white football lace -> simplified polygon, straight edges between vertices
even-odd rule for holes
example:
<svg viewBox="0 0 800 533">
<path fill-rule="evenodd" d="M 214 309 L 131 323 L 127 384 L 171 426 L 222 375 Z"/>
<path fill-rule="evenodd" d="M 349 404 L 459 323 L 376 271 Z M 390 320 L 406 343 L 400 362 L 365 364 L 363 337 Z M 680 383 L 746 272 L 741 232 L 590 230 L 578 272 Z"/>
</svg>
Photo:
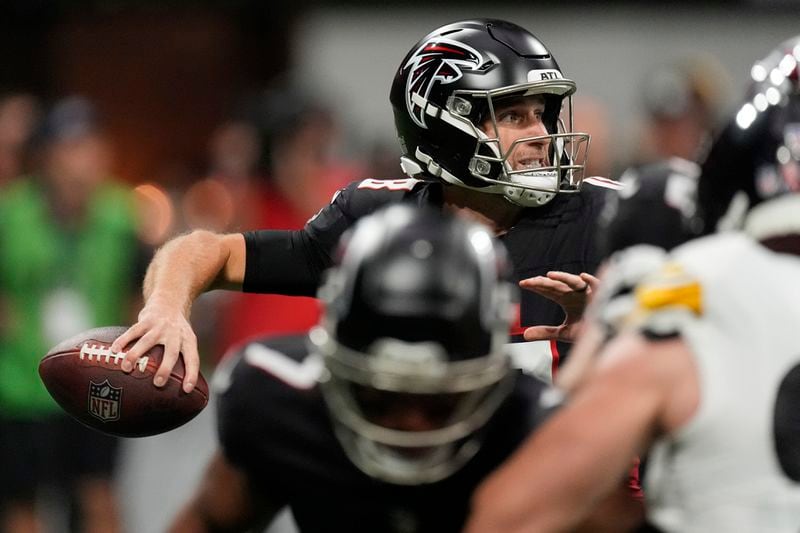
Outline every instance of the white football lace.
<svg viewBox="0 0 800 533">
<path fill-rule="evenodd" d="M 114 365 L 120 365 L 126 354 L 125 352 L 115 353 L 111 351 L 110 346 L 96 344 L 84 343 L 81 347 L 79 356 L 81 360 L 87 359 L 90 361 L 97 359 L 97 361 L 104 357 L 106 363 L 113 362 Z M 140 372 L 144 372 L 149 358 L 148 356 L 141 356 L 136 362 L 136 366 Z"/>
</svg>

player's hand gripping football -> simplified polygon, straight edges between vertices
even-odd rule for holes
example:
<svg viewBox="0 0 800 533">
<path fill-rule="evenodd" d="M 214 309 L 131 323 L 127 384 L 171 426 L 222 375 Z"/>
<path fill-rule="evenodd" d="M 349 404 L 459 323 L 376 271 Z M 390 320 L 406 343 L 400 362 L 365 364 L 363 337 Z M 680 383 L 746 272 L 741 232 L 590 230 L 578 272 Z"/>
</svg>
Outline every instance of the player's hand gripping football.
<svg viewBox="0 0 800 533">
<path fill-rule="evenodd" d="M 536 326 L 528 327 L 524 332 L 524 337 L 526 341 L 557 339 L 561 341 L 574 342 L 581 327 L 581 320 L 592 294 L 597 288 L 599 281 L 595 276 L 583 272 L 579 275 L 558 271 L 551 271 L 545 276 L 537 276 L 520 281 L 520 287 L 537 293 L 559 304 L 566 314 L 564 322 L 557 326 Z"/>
<path fill-rule="evenodd" d="M 185 376 L 182 389 L 187 393 L 191 392 L 198 380 L 199 360 L 196 336 L 182 309 L 170 302 L 166 302 L 154 297 L 149 299 L 138 315 L 138 322 L 132 326 L 123 334 L 114 341 L 111 348 L 116 353 L 120 352 L 131 342 L 136 341 L 126 353 L 122 366 L 123 371 L 127 372 L 131 371 L 135 362 L 144 354 L 154 346 L 160 344 L 164 345 L 164 354 L 162 362 L 154 378 L 154 383 L 158 388 L 164 385 L 179 357 L 183 357 L 185 368 Z"/>
</svg>

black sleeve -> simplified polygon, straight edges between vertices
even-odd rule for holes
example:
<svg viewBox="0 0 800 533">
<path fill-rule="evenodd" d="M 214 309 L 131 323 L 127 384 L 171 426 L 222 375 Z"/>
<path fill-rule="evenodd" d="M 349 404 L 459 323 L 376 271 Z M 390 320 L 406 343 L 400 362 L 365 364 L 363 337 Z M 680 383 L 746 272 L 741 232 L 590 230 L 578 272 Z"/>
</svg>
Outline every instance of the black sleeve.
<svg viewBox="0 0 800 533">
<path fill-rule="evenodd" d="M 282 230 L 258 230 L 244 233 L 246 248 L 246 263 L 243 290 L 247 292 L 291 295 L 296 296 L 314 296 L 323 271 L 331 265 L 330 253 L 313 240 L 305 230 L 290 231 Z"/>
<path fill-rule="evenodd" d="M 329 204 L 307 222 L 305 228 L 296 231 L 262 230 L 244 233 L 246 245 L 246 264 L 243 291 L 250 292 L 305 296 L 314 296 L 324 271 L 332 265 L 335 250 L 342 235 L 360 218 L 391 202 L 402 201 L 415 185 L 417 180 L 365 180 L 354 182 L 337 192 Z"/>
</svg>

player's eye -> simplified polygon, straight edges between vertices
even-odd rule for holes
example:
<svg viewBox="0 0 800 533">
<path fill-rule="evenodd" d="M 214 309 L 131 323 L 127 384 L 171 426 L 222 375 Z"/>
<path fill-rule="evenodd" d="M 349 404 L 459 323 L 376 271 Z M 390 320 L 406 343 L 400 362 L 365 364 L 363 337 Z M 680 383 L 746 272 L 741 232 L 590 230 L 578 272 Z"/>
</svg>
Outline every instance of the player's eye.
<svg viewBox="0 0 800 533">
<path fill-rule="evenodd" d="M 501 112 L 498 117 L 498 122 L 506 124 L 521 124 L 524 120 L 524 114 L 518 111 L 519 110 L 509 110 Z"/>
</svg>

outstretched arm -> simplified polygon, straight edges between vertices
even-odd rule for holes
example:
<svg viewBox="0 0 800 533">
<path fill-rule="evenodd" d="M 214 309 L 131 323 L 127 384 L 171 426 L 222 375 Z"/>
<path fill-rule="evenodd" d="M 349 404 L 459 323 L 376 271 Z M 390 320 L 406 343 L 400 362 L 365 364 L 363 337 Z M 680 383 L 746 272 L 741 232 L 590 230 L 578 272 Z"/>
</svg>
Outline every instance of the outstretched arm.
<svg viewBox="0 0 800 533">
<path fill-rule="evenodd" d="M 147 270 L 144 283 L 145 304 L 138 316 L 138 321 L 112 344 L 112 350 L 119 353 L 132 342 L 136 341 L 128 350 L 123 363 L 123 370 L 130 371 L 136 360 L 154 346 L 160 344 L 164 345 L 164 359 L 153 380 L 157 387 L 164 385 L 181 352 L 183 356 L 186 372 L 183 387 L 185 392 L 190 392 L 196 383 L 199 370 L 199 357 L 196 338 L 189 322 L 191 307 L 194 301 L 202 292 L 216 288 L 241 288 L 245 269 L 245 243 L 242 234 L 217 234 L 206 231 L 195 231 L 171 240 L 158 251 Z"/>
<path fill-rule="evenodd" d="M 631 460 L 647 446 L 653 437 L 663 431 L 670 431 L 686 423 L 697 407 L 698 388 L 693 359 L 681 340 L 650 342 L 636 335 L 629 335 L 611 343 L 593 375 L 568 404 L 536 431 L 517 453 L 479 487 L 473 500 L 472 514 L 467 529 L 469 533 L 482 531 L 509 532 L 537 531 L 541 532 L 570 530 L 589 517 L 597 505 L 617 489 L 631 465 Z M 618 524 L 632 517 L 620 516 Z"/>
</svg>

